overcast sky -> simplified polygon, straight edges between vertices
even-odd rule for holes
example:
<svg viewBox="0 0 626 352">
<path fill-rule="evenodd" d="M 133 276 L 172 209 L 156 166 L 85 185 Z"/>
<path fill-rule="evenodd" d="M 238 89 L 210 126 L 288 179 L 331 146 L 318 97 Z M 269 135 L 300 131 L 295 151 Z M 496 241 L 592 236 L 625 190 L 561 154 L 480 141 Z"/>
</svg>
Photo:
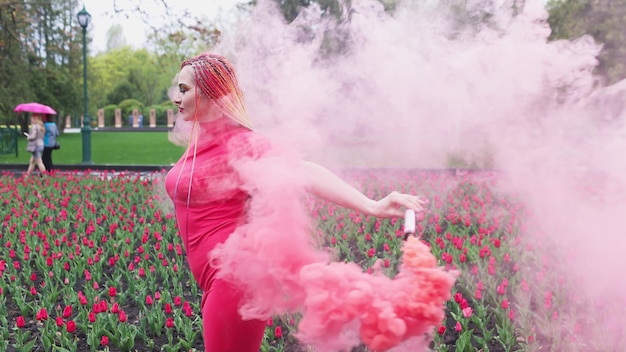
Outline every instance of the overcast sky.
<svg viewBox="0 0 626 352">
<path fill-rule="evenodd" d="M 141 47 L 145 43 L 148 27 L 140 17 L 131 11 L 125 11 L 121 13 L 114 13 L 114 0 L 84 0 L 83 4 L 92 17 L 92 22 L 90 29 L 92 38 L 91 49 L 93 53 L 105 50 L 106 46 L 106 34 L 110 27 L 116 24 L 122 25 L 126 42 L 135 47 Z M 215 18 L 226 13 L 234 8 L 236 4 L 243 2 L 245 0 L 222 0 L 186 1 L 166 0 L 169 6 L 173 8 L 176 14 L 181 14 L 186 8 L 197 17 Z M 150 19 L 157 28 L 160 21 L 165 21 L 164 16 L 165 12 L 160 0 L 141 0 L 141 8 L 150 14 Z M 136 7 L 140 0 L 117 0 L 118 9 L 128 10 Z"/>
</svg>

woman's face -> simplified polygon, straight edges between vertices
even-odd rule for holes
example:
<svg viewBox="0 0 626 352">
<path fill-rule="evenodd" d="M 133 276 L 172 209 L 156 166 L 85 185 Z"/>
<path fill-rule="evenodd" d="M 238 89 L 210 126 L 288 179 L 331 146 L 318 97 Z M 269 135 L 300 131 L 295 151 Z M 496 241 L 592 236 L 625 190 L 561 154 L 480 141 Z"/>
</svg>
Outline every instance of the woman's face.
<svg viewBox="0 0 626 352">
<path fill-rule="evenodd" d="M 178 89 L 174 97 L 173 101 L 178 107 L 180 115 L 184 121 L 193 121 L 194 119 L 200 121 L 209 121 L 215 119 L 218 112 L 217 107 L 213 104 L 209 98 L 205 96 L 195 84 L 194 73 L 192 66 L 184 66 L 181 70 L 178 76 Z M 198 97 L 198 101 L 196 105 L 196 97 Z"/>
</svg>

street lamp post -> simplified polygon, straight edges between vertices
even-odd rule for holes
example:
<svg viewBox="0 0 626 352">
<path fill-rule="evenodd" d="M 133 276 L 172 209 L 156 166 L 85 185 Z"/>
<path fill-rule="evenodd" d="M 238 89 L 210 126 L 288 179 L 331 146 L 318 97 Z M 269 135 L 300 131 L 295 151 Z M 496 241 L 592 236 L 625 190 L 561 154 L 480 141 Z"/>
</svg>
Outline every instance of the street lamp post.
<svg viewBox="0 0 626 352">
<path fill-rule="evenodd" d="M 82 142 L 82 164 L 93 164 L 91 157 L 91 128 L 90 119 L 88 113 L 87 77 L 87 54 L 86 31 L 92 16 L 88 13 L 83 5 L 82 10 L 78 12 L 77 17 L 79 23 L 82 29 L 83 53 L 83 66 L 84 104 L 83 127 L 81 128 Z"/>
</svg>

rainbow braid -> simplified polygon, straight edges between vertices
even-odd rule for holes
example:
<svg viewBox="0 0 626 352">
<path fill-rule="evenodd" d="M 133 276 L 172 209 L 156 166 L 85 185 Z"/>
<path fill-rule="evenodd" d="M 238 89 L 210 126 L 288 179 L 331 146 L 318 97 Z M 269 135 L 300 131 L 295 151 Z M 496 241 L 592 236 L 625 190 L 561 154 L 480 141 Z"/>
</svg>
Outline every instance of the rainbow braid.
<svg viewBox="0 0 626 352">
<path fill-rule="evenodd" d="M 193 58 L 185 61 L 181 65 L 181 69 L 186 66 L 193 66 L 195 77 L 195 82 L 197 86 L 203 94 L 214 101 L 219 109 L 225 114 L 238 123 L 252 130 L 253 127 L 244 104 L 243 93 L 240 87 L 233 67 L 227 59 L 219 55 L 207 53 L 203 53 Z"/>
</svg>

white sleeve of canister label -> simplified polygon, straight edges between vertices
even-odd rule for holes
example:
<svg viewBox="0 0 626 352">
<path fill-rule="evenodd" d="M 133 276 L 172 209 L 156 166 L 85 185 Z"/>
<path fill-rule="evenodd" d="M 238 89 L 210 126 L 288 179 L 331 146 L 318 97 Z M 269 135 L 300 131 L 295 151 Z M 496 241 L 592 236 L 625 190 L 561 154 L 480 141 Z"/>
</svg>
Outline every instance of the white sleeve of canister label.
<svg viewBox="0 0 626 352">
<path fill-rule="evenodd" d="M 405 212 L 404 223 L 404 234 L 406 235 L 411 234 L 415 234 L 416 228 L 416 216 L 415 211 L 411 209 L 407 209 Z"/>
</svg>

